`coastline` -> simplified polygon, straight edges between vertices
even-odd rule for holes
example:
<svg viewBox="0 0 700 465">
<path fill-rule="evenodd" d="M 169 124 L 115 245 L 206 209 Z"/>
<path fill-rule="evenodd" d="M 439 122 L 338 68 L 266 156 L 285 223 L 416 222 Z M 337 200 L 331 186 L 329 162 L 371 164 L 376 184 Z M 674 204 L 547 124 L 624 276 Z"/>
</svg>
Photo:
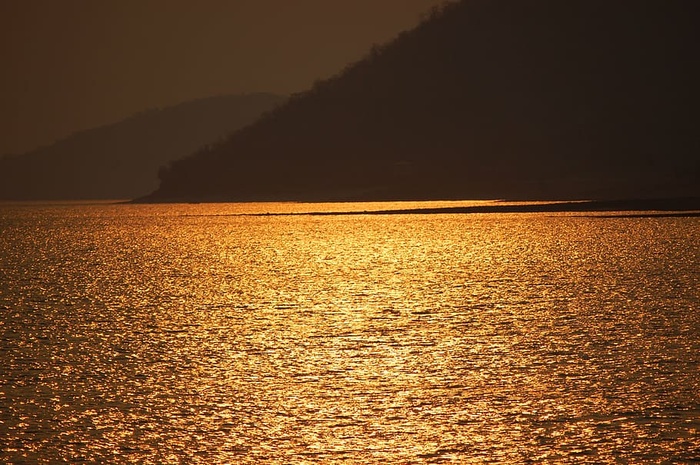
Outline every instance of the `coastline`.
<svg viewBox="0 0 700 465">
<path fill-rule="evenodd" d="M 567 213 L 577 216 L 601 218 L 700 217 L 700 195 L 687 197 L 603 200 L 516 200 L 512 199 L 490 200 L 473 200 L 477 205 L 458 205 L 416 206 L 415 203 L 431 202 L 461 203 L 470 201 L 423 199 L 419 200 L 415 199 L 402 201 L 396 200 L 352 201 L 356 209 L 328 208 L 328 204 L 343 204 L 349 202 L 329 201 L 278 201 L 272 203 L 306 204 L 306 211 L 260 211 L 227 213 L 218 216 L 310 216 L 412 215 L 458 214 L 549 213 Z M 62 205 L 66 206 L 79 205 L 121 205 L 156 204 L 169 205 L 177 204 L 192 205 L 233 203 L 240 204 L 265 204 L 267 201 L 189 201 L 185 200 L 157 202 L 142 202 L 138 200 L 121 200 L 117 200 L 19 201 L 0 201 L 1 207 L 28 205 Z M 414 205 L 391 209 L 388 205 L 378 207 L 376 203 L 393 203 L 395 202 L 414 203 Z"/>
<path fill-rule="evenodd" d="M 610 212 L 610 215 L 593 215 L 600 218 L 613 217 L 700 217 L 700 197 L 684 197 L 683 198 L 649 199 L 595 200 L 533 203 L 529 202 L 521 204 L 497 204 L 470 206 L 427 208 L 399 209 L 339 212 L 329 211 L 282 213 L 262 213 L 248 214 L 248 216 L 327 216 L 421 214 L 425 215 L 434 214 L 506 213 L 603 213 Z M 621 212 L 628 212 L 631 214 L 618 214 Z"/>
</svg>

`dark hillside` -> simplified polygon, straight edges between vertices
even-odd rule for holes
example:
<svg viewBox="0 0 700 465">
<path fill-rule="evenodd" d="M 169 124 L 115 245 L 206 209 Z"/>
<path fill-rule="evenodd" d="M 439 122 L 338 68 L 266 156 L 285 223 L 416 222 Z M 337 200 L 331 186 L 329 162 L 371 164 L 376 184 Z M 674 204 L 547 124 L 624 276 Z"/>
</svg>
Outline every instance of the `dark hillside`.
<svg viewBox="0 0 700 465">
<path fill-rule="evenodd" d="M 364 60 L 351 66 L 334 78 L 322 82 L 221 144 L 176 162 L 161 173 L 161 187 L 147 200 L 345 199 L 446 198 L 595 198 L 697 195 L 700 189 L 700 147 L 698 107 L 700 4 L 694 0 L 466 0 L 445 6 L 413 30 L 401 34 L 395 41 L 372 50 Z"/>
<path fill-rule="evenodd" d="M 283 102 L 283 97 L 269 94 L 251 94 L 239 96 L 224 96 L 202 99 L 163 109 L 146 111 L 118 123 L 80 132 L 50 145 L 22 155 L 0 158 L 0 199 L 25 200 L 110 199 L 125 199 L 147 194 L 158 186 L 157 172 L 161 165 L 191 153 L 204 145 L 216 142 L 232 131 L 252 122 L 264 112 Z"/>
</svg>

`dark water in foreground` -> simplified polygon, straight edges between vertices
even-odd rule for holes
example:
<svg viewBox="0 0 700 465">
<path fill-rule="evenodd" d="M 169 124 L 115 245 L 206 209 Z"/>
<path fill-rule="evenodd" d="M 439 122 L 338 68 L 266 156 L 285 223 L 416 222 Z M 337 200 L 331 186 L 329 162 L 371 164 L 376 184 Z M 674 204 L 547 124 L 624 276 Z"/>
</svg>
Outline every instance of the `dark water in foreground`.
<svg viewBox="0 0 700 465">
<path fill-rule="evenodd" d="M 281 205 L 122 205 L 0 206 L 0 463 L 106 462 L 132 463 L 630 463 L 695 463 L 700 460 L 700 218 L 582 218 L 569 215 L 512 214 L 285 217 L 220 216 L 243 211 L 284 211 L 307 206 Z"/>
</svg>

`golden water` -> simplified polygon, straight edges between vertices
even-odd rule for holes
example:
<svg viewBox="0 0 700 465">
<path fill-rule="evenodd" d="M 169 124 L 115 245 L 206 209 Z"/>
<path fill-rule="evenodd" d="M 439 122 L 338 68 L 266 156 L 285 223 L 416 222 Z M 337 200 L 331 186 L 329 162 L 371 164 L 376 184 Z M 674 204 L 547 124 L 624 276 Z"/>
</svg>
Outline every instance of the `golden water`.
<svg viewBox="0 0 700 465">
<path fill-rule="evenodd" d="M 0 462 L 17 463 L 533 463 L 689 462 L 700 460 L 700 218 L 599 218 L 533 214 L 302 216 L 241 216 L 237 213 L 369 209 L 366 205 L 65 205 L 4 205 L 0 215 Z"/>
</svg>

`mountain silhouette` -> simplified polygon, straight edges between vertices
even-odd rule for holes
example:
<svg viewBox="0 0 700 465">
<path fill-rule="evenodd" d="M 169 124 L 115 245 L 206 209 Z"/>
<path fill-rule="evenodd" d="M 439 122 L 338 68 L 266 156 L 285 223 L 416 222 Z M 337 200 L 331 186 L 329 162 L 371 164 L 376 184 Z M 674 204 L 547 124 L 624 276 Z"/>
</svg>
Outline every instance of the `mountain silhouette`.
<svg viewBox="0 0 700 465">
<path fill-rule="evenodd" d="M 158 168 L 169 161 L 182 157 L 209 143 L 214 143 L 231 131 L 251 123 L 259 116 L 284 100 L 281 96 L 260 93 L 256 94 L 205 98 L 162 109 L 145 111 L 118 123 L 76 133 L 47 147 L 43 147 L 21 155 L 0 158 L 0 199 L 25 200 L 126 199 L 147 194 L 158 186 Z"/>
<path fill-rule="evenodd" d="M 445 199 L 456 198 L 569 199 L 641 198 L 700 195 L 699 67 L 700 2 L 690 0 L 465 0 L 446 4 L 412 30 L 403 33 L 386 45 L 374 47 L 364 59 L 314 86 L 218 144 L 171 163 L 160 171 L 161 186 L 144 201 Z"/>
</svg>

